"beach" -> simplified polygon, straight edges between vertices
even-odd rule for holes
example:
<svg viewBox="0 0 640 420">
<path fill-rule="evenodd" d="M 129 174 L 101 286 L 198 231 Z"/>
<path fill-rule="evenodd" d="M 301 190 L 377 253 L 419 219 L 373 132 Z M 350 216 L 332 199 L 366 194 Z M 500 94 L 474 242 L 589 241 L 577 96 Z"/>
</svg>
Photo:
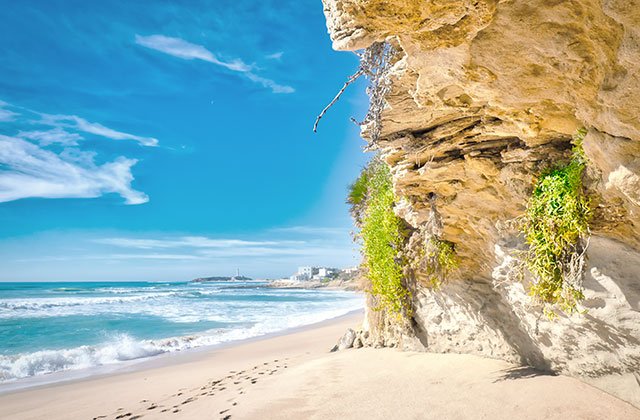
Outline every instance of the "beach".
<svg viewBox="0 0 640 420">
<path fill-rule="evenodd" d="M 352 419 L 459 418 L 574 418 L 597 419 L 601 418 L 638 419 L 640 411 L 623 401 L 572 378 L 545 375 L 500 361 L 467 355 L 400 352 L 394 349 L 352 349 L 331 353 L 330 350 L 347 328 L 357 328 L 363 320 L 362 311 L 276 335 L 246 340 L 211 349 L 176 353 L 138 365 L 132 370 L 47 385 L 0 395 L 0 418 L 23 419 L 266 419 L 348 418 Z"/>
</svg>

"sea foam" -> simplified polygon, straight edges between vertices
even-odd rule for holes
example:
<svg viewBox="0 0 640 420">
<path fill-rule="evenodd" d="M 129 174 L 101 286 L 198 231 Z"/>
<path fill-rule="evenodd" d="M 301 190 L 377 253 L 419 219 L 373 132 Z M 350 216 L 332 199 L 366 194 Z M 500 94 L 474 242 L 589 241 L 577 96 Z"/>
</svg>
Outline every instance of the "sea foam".
<svg viewBox="0 0 640 420">
<path fill-rule="evenodd" d="M 248 283 L 244 288 L 231 288 L 228 284 L 208 285 L 173 284 L 132 287 L 110 286 L 86 288 L 75 286 L 52 288 L 32 296 L 0 299 L 0 337 L 5 343 L 0 342 L 0 382 L 14 382 L 19 379 L 63 371 L 73 371 L 117 364 L 123 362 L 263 335 L 313 323 L 338 316 L 363 307 L 362 298 L 353 293 L 339 292 L 271 289 Z M 84 338 L 83 332 L 74 325 L 74 319 L 91 320 L 91 328 L 98 322 L 102 322 L 102 338 L 89 344 Z M 13 341 L 30 333 L 29 341 L 17 352 L 11 348 L 12 333 Z M 76 344 L 88 344 L 67 347 L 59 343 L 69 339 L 69 333 Z M 185 332 L 187 333 L 162 337 L 162 331 Z M 52 338 L 58 332 L 59 341 L 53 349 L 50 345 Z M 30 326 L 38 319 L 40 328 L 29 331 Z M 158 338 L 143 339 L 156 329 Z M 136 324 L 141 319 L 155 324 Z M 111 323 L 111 319 L 120 321 L 117 328 Z M 206 325 L 221 325 L 207 330 Z"/>
</svg>

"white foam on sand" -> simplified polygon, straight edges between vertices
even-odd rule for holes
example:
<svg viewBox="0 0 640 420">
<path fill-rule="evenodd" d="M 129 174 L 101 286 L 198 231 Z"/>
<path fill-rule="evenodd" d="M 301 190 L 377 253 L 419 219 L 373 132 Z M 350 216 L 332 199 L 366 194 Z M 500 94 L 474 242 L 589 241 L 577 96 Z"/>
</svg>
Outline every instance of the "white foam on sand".
<svg viewBox="0 0 640 420">
<path fill-rule="evenodd" d="M 116 334 L 100 345 L 79 347 L 57 350 L 46 350 L 7 356 L 0 356 L 0 384 L 14 383 L 21 379 L 50 374 L 56 372 L 85 370 L 86 377 L 91 374 L 90 369 L 103 366 L 113 365 L 123 362 L 147 358 L 158 355 L 255 337 L 315 323 L 334 318 L 362 308 L 362 301 L 354 299 L 347 305 L 342 305 L 338 308 L 318 312 L 300 313 L 293 316 L 269 314 L 261 321 L 248 328 L 210 330 L 201 334 L 152 340 L 137 340 L 126 334 Z"/>
</svg>

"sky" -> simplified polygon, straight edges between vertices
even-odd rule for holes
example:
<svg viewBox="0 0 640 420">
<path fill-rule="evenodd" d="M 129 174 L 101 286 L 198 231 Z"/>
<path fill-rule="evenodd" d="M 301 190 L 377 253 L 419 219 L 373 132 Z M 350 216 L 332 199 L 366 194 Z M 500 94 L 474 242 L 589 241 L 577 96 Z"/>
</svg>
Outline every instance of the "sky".
<svg viewBox="0 0 640 420">
<path fill-rule="evenodd" d="M 357 68 L 357 58 L 353 53 L 332 51 L 320 0 L 293 0 L 129 1 L 0 1 L 0 161 L 0 281 L 179 281 L 207 275 L 232 275 L 236 272 L 261 279 L 291 275 L 300 265 L 355 266 L 360 258 L 351 238 L 352 225 L 345 200 L 347 188 L 367 161 L 357 128 L 348 117 L 362 118 L 366 111 L 365 80 L 352 85 L 321 121 L 317 134 L 311 131 L 316 116 Z"/>
</svg>

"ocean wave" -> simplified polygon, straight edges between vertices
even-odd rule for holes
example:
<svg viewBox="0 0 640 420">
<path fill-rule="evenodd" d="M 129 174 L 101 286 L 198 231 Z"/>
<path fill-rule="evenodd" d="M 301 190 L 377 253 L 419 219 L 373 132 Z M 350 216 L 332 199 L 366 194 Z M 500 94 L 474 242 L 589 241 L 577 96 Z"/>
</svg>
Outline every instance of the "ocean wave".
<svg viewBox="0 0 640 420">
<path fill-rule="evenodd" d="M 112 364 L 125 361 L 153 356 L 167 352 L 188 348 L 193 338 L 187 337 L 157 341 L 149 340 L 137 341 L 127 335 L 121 335 L 112 342 L 97 346 L 83 346 L 71 349 L 55 350 L 46 350 L 12 356 L 0 356 L 0 381 L 5 381 L 67 370 L 72 370 Z"/>
<path fill-rule="evenodd" d="M 72 297 L 50 298 L 11 299 L 0 299 L 0 309 L 13 310 L 35 310 L 62 307 L 76 306 L 97 305 L 106 305 L 150 300 L 167 297 L 174 296 L 176 292 L 162 292 L 158 293 L 150 293 L 141 295 L 110 297 Z"/>
<path fill-rule="evenodd" d="M 0 355 L 0 382 L 12 381 L 27 377 L 43 375 L 55 372 L 90 368 L 150 357 L 165 353 L 179 351 L 231 341 L 255 337 L 321 321 L 339 316 L 362 307 L 360 303 L 355 303 L 338 309 L 332 309 L 314 313 L 299 313 L 294 316 L 280 317 L 269 315 L 260 322 L 255 323 L 250 327 L 212 330 L 195 335 L 149 340 L 138 340 L 126 334 L 120 334 L 112 337 L 102 344 L 93 346 L 82 346 L 74 348 L 58 350 L 45 350 L 14 355 Z"/>
</svg>

